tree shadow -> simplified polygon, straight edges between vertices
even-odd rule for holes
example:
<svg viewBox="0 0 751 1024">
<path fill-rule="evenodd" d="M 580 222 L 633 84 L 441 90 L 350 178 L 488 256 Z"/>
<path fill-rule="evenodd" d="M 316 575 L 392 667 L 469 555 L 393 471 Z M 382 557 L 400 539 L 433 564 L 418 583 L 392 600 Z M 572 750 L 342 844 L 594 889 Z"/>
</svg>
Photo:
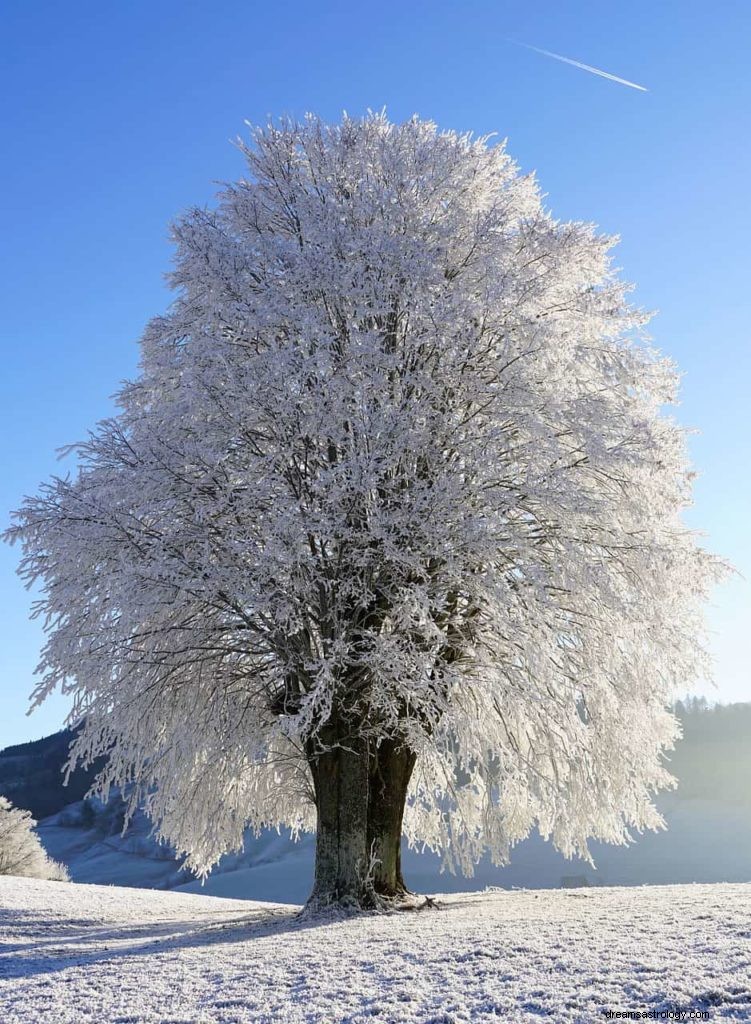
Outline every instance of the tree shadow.
<svg viewBox="0 0 751 1024">
<path fill-rule="evenodd" d="M 18 937 L 29 936 L 29 941 L 5 942 L 0 945 L 0 978 L 17 978 L 59 972 L 71 967 L 81 967 L 146 955 L 222 944 L 246 942 L 273 935 L 316 928 L 331 921 L 331 917 L 302 916 L 297 907 L 284 908 L 254 909 L 220 920 L 195 917 L 189 919 L 165 920 L 133 924 L 103 923 L 99 920 L 82 918 L 52 921 L 44 913 L 21 910 L 3 910 L 0 914 L 3 929 Z"/>
</svg>

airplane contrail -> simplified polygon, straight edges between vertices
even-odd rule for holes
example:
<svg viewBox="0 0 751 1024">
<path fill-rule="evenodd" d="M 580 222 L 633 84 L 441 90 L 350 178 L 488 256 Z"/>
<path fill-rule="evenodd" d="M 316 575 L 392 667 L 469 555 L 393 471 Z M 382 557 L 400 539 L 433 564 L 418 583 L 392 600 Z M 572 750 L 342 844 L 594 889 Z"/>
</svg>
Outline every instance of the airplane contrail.
<svg viewBox="0 0 751 1024">
<path fill-rule="evenodd" d="M 602 77 L 637 90 L 647 92 L 648 88 L 612 74 L 574 59 L 528 44 L 518 42 L 517 44 L 538 53 L 560 61 Z"/>
</svg>

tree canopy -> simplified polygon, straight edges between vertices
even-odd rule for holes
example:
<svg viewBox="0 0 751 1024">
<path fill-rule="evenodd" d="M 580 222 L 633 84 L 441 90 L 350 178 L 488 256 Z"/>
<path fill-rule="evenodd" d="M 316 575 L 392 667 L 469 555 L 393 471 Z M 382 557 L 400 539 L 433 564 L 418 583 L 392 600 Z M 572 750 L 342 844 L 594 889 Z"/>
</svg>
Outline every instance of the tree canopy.
<svg viewBox="0 0 751 1024">
<path fill-rule="evenodd" d="M 59 686 L 74 696 L 73 718 L 85 720 L 73 760 L 110 755 L 100 782 L 124 787 L 199 872 L 241 843 L 245 826 L 309 829 L 322 820 L 323 754 L 336 748 L 371 772 L 394 779 L 393 762 L 379 768 L 377 751 L 406 752 L 398 829 L 465 871 L 486 850 L 498 861 L 535 826 L 567 854 L 585 854 L 588 837 L 622 843 L 630 830 L 659 824 L 651 793 L 670 781 L 660 754 L 676 737 L 672 692 L 706 670 L 701 605 L 720 569 L 680 519 L 692 492 L 683 431 L 662 409 L 676 397 L 677 373 L 643 336 L 647 316 L 630 305 L 608 255 L 614 241 L 584 223 L 558 223 L 544 207 L 535 178 L 521 174 L 502 144 L 449 132 L 416 118 L 397 125 L 376 114 L 328 126 L 315 117 L 256 129 L 244 145 L 248 177 L 223 189 L 215 209 L 194 209 L 175 224 L 174 304 L 143 334 L 141 374 L 118 393 L 119 412 L 75 448 L 79 466 L 70 478 L 52 480 L 24 504 L 8 537 L 23 541 L 22 575 L 40 583 L 48 636 L 36 702 Z"/>
</svg>

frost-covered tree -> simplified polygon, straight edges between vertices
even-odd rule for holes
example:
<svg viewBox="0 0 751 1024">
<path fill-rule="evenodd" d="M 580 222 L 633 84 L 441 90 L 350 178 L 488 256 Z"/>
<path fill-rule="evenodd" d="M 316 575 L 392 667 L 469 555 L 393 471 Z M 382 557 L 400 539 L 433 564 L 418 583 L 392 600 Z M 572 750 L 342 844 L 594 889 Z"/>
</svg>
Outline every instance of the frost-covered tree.
<svg viewBox="0 0 751 1024">
<path fill-rule="evenodd" d="M 486 850 L 500 863 L 534 826 L 566 854 L 585 854 L 588 837 L 620 843 L 635 829 L 660 824 L 650 794 L 670 781 L 660 756 L 676 735 L 671 689 L 704 671 L 701 606 L 718 568 L 679 519 L 691 496 L 683 432 L 660 408 L 673 400 L 677 373 L 640 336 L 646 317 L 629 306 L 607 255 L 613 243 L 584 223 L 558 223 L 544 208 L 534 179 L 520 174 L 503 147 L 414 119 L 398 126 L 373 115 L 328 126 L 315 118 L 258 129 L 245 146 L 249 177 L 223 190 L 216 210 L 195 209 L 176 223 L 175 303 L 144 332 L 140 377 L 119 391 L 119 412 L 79 445 L 76 476 L 54 480 L 25 502 L 8 536 L 23 541 L 22 575 L 43 588 L 38 608 L 49 630 L 36 703 L 58 686 L 74 696 L 73 718 L 86 720 L 72 754 L 75 763 L 109 753 L 100 785 L 125 788 L 200 873 L 241 842 L 245 826 L 318 830 L 314 902 L 368 903 L 405 893 L 399 858 L 400 835 L 442 852 L 449 867 L 465 870 Z"/>
<path fill-rule="evenodd" d="M 6 797 L 0 795 L 0 875 L 14 875 L 42 879 L 61 881 L 69 881 L 65 867 L 49 858 L 44 849 L 34 829 L 36 824 L 29 811 L 14 807 Z"/>
</svg>

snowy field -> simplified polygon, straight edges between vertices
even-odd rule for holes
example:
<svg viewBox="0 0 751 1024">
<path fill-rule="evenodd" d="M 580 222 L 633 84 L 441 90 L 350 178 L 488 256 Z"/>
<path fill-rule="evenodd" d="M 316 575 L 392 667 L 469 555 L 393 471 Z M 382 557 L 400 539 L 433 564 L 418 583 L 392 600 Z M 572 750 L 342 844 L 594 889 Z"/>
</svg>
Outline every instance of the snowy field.
<svg viewBox="0 0 751 1024">
<path fill-rule="evenodd" d="M 491 1021 L 603 1022 L 606 1010 L 674 1012 L 708 1012 L 710 1020 L 751 1020 L 751 885 L 713 885 L 575 890 L 501 891 L 445 896 L 440 909 L 320 923 L 299 922 L 290 906 L 219 899 L 195 895 L 37 881 L 0 877 L 0 1020 L 5 1024 L 240 1024 L 244 1022 L 418 1022 L 436 1024 Z"/>
</svg>

